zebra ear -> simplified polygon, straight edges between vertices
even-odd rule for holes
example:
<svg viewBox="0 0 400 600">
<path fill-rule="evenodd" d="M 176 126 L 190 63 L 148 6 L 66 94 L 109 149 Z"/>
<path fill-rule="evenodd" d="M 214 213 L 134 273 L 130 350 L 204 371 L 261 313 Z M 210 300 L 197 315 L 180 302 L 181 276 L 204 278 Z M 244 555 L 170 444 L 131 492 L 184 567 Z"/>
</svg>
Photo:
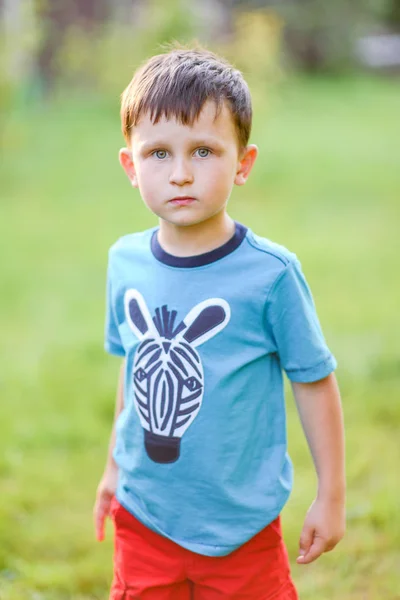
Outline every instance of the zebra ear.
<svg viewBox="0 0 400 600">
<path fill-rule="evenodd" d="M 125 313 L 128 324 L 138 339 L 141 340 L 150 332 L 151 335 L 157 335 L 154 326 L 153 320 L 152 320 L 144 299 L 140 292 L 134 289 L 128 289 L 125 293 L 124 299 Z"/>
<path fill-rule="evenodd" d="M 188 328 L 179 336 L 195 347 L 205 342 L 213 337 L 225 327 L 229 321 L 230 317 L 230 308 L 228 303 L 224 299 L 215 298 L 209 299 L 200 303 L 192 309 L 184 319 L 184 323 Z"/>
</svg>

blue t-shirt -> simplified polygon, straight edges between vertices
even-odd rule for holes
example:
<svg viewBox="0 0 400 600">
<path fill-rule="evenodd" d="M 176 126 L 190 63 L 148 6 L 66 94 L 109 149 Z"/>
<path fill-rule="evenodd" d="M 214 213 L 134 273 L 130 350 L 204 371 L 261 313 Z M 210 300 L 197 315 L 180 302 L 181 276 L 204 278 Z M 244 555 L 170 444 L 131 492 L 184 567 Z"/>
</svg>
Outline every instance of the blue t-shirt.
<svg viewBox="0 0 400 600">
<path fill-rule="evenodd" d="M 126 357 L 124 408 L 117 421 L 117 435 L 114 456 L 119 468 L 117 498 L 123 506 L 148 527 L 191 551 L 210 556 L 226 555 L 238 548 L 277 517 L 288 499 L 292 485 L 292 465 L 288 456 L 282 368 L 293 382 L 311 382 L 324 378 L 335 369 L 336 363 L 324 340 L 310 291 L 294 254 L 237 223 L 235 235 L 223 246 L 200 256 L 178 258 L 166 253 L 157 242 L 157 228 L 121 237 L 111 248 L 109 257 L 106 332 L 105 346 L 108 352 Z"/>
</svg>

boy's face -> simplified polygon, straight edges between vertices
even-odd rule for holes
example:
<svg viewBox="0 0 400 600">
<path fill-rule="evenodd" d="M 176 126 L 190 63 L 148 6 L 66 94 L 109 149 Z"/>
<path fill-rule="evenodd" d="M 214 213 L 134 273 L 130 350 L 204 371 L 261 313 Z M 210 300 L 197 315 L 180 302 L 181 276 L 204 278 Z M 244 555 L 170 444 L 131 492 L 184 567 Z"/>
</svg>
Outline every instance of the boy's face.
<svg viewBox="0 0 400 600">
<path fill-rule="evenodd" d="M 177 226 L 186 226 L 198 224 L 211 218 L 224 210 L 234 184 L 243 185 L 246 181 L 257 155 L 257 146 L 249 146 L 239 155 L 237 135 L 229 108 L 224 104 L 217 119 L 215 102 L 209 101 L 204 106 L 197 120 L 190 126 L 181 124 L 175 119 L 166 120 L 164 116 L 156 125 L 152 123 L 148 114 L 143 115 L 137 125 L 132 129 L 131 142 L 131 150 L 125 148 L 120 151 L 120 161 L 134 187 L 138 187 L 144 201 L 151 211 L 164 221 Z"/>
</svg>

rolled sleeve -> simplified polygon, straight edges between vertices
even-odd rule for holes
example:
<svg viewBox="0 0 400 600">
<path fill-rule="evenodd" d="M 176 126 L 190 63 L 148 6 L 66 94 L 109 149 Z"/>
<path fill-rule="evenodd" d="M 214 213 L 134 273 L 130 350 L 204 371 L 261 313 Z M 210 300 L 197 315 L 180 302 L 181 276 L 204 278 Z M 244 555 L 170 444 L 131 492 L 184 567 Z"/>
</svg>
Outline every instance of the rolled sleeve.
<svg viewBox="0 0 400 600">
<path fill-rule="evenodd" d="M 275 282 L 270 292 L 267 304 L 267 313 L 278 356 L 282 367 L 291 381 L 307 383 L 323 379 L 336 369 L 337 364 L 325 341 L 315 307 L 310 289 L 302 272 L 300 264 L 296 259 L 288 263 Z"/>
</svg>

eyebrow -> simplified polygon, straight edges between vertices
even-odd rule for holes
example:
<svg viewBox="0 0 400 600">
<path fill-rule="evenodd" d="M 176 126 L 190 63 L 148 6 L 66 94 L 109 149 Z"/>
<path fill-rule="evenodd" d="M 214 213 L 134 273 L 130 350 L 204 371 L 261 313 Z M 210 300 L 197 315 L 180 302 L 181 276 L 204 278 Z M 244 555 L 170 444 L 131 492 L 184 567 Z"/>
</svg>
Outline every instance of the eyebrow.
<svg viewBox="0 0 400 600">
<path fill-rule="evenodd" d="M 223 149 L 223 144 L 216 138 L 198 138 L 190 141 L 190 146 L 197 147 L 203 146 L 208 147 L 208 146 L 215 147 L 219 149 Z M 170 142 L 161 139 L 150 142 L 144 142 L 140 147 L 140 151 L 145 152 L 151 149 L 156 148 L 168 148 Z"/>
</svg>

